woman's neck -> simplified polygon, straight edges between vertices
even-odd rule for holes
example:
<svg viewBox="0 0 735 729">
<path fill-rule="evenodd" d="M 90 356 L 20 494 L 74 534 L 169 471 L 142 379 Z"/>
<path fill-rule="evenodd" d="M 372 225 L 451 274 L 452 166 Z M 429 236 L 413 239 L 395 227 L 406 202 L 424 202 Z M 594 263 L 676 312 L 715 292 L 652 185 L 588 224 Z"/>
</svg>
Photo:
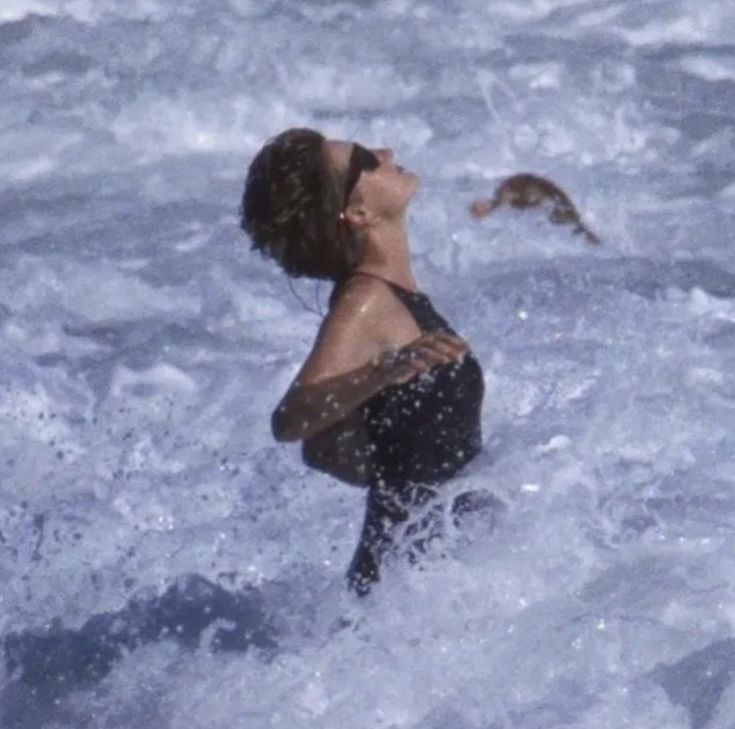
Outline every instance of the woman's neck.
<svg viewBox="0 0 735 729">
<path fill-rule="evenodd" d="M 417 284 L 412 270 L 411 263 L 407 230 L 405 224 L 401 221 L 395 225 L 384 223 L 367 231 L 367 240 L 362 260 L 355 272 L 362 272 L 386 279 L 410 290 L 417 290 Z"/>
</svg>

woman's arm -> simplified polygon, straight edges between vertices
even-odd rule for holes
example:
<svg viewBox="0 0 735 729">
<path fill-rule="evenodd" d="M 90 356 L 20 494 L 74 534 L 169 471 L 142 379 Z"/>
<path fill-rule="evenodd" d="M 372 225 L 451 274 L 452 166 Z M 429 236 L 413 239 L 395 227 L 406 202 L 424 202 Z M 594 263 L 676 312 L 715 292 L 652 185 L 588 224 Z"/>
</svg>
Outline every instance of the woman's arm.
<svg viewBox="0 0 735 729">
<path fill-rule="evenodd" d="M 351 485 L 363 487 L 367 485 L 369 446 L 366 427 L 361 411 L 357 409 L 332 426 L 302 441 L 302 459 L 304 464 Z"/>
<path fill-rule="evenodd" d="M 307 438 L 333 425 L 344 418 L 360 405 L 389 384 L 385 371 L 381 370 L 378 362 L 371 362 L 348 372 L 313 383 L 303 384 L 297 379 L 276 408 L 273 414 L 271 423 L 274 437 L 279 441 L 289 441 Z"/>
<path fill-rule="evenodd" d="M 368 363 L 351 371 L 313 383 L 302 383 L 297 379 L 277 407 L 272 416 L 272 430 L 277 441 L 288 441 L 310 437 L 342 420 L 368 399 L 389 385 L 401 384 L 434 367 L 460 359 L 468 349 L 467 344 L 456 336 L 443 332 L 433 332 L 422 336 L 399 350 L 387 350 Z"/>
<path fill-rule="evenodd" d="M 441 331 L 421 336 L 400 349 L 392 348 L 381 335 L 385 328 L 385 321 L 392 319 L 384 304 L 392 305 L 392 299 L 384 296 L 385 292 L 371 282 L 359 281 L 346 290 L 325 320 L 312 352 L 291 386 L 273 413 L 272 428 L 276 441 L 288 441 L 308 438 L 340 421 L 371 397 L 389 385 L 402 383 L 431 368 L 458 359 L 467 351 L 467 345 L 460 339 Z"/>
</svg>

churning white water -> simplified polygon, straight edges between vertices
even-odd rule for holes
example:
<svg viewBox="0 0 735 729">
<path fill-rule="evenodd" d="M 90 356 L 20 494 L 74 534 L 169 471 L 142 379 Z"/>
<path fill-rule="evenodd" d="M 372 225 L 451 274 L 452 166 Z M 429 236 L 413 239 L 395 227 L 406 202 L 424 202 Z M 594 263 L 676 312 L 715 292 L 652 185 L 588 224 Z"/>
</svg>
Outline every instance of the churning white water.
<svg viewBox="0 0 735 729">
<path fill-rule="evenodd" d="M 11 728 L 362 729 L 732 729 L 735 725 L 735 162 L 735 14 L 731 0 L 532 0 L 341 0 L 3 0 L 0 15 L 0 625 L 6 653 L 0 669 L 0 726 Z M 471 342 L 486 371 L 485 452 L 447 491 L 490 488 L 508 507 L 494 524 L 480 518 L 448 534 L 417 568 L 397 561 L 371 596 L 361 602 L 344 592 L 343 576 L 361 525 L 364 493 L 304 468 L 297 448 L 272 443 L 268 416 L 311 345 L 319 320 L 291 295 L 282 273 L 251 252 L 236 223 L 246 166 L 265 138 L 296 124 L 395 150 L 398 161 L 423 179 L 410 213 L 417 274 L 436 305 Z M 503 211 L 481 222 L 469 217 L 467 205 L 517 170 L 541 173 L 563 185 L 604 244 L 594 249 L 534 212 Z M 294 288 L 311 307 L 325 306 L 328 290 L 300 280 Z M 236 635 L 234 650 L 219 650 L 223 635 Z M 182 624 L 201 621 L 188 642 Z"/>
</svg>

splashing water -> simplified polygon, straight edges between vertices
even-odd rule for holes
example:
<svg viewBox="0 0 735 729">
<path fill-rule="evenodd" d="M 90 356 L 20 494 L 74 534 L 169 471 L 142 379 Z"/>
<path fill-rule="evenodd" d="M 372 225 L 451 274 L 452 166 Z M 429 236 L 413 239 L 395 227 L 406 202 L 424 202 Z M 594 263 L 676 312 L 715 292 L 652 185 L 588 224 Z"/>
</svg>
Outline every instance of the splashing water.
<svg viewBox="0 0 735 729">
<path fill-rule="evenodd" d="M 735 16 L 726 0 L 634 3 L 614 0 L 439 1 L 139 0 L 6 0 L 0 12 L 0 172 L 0 323 L 2 327 L 0 421 L 0 629 L 6 654 L 0 677 L 0 725 L 11 727 L 319 727 L 438 729 L 619 729 L 730 729 L 733 715 L 735 404 L 735 279 L 734 228 Z M 394 147 L 398 159 L 423 179 L 410 215 L 417 274 L 436 304 L 471 342 L 486 371 L 485 452 L 447 493 L 490 488 L 508 507 L 497 522 L 479 519 L 449 533 L 416 567 L 396 561 L 375 593 L 360 603 L 344 592 L 343 575 L 360 527 L 364 494 L 304 468 L 295 449 L 271 442 L 269 413 L 309 349 L 319 321 L 291 296 L 281 273 L 248 251 L 236 215 L 247 163 L 266 137 L 295 124 L 314 126 L 332 136 Z M 533 171 L 561 183 L 604 244 L 594 250 L 533 212 L 503 211 L 481 222 L 467 215 L 470 200 L 489 195 L 500 177 L 519 171 Z M 243 637 L 236 651 L 218 650 L 224 630 Z M 166 639 L 186 629 L 193 610 L 197 627 L 191 640 Z M 40 692 L 62 674 L 66 682 L 43 703 Z M 303 299 L 329 294 L 297 281 Z"/>
</svg>

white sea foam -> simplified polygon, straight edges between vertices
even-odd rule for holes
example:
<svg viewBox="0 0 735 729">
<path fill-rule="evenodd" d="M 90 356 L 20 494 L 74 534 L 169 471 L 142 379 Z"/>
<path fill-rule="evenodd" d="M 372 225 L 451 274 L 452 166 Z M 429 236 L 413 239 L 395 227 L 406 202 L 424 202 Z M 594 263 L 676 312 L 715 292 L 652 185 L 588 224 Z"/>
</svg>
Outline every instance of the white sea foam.
<svg viewBox="0 0 735 729">
<path fill-rule="evenodd" d="M 722 655 L 723 679 L 676 664 L 733 633 L 733 444 L 735 340 L 732 148 L 733 99 L 724 91 L 735 67 L 730 3 L 539 0 L 531 3 L 394 0 L 385 3 L 224 0 L 6 1 L 0 10 L 2 56 L 0 329 L 4 343 L 0 363 L 0 627 L 4 634 L 61 620 L 67 628 L 164 591 L 181 576 L 195 572 L 231 590 L 256 585 L 276 632 L 273 652 L 213 653 L 208 646 L 222 622 L 208 627 L 201 648 L 187 651 L 164 639 L 125 654 L 99 683 L 79 684 L 39 710 L 39 726 L 260 727 L 478 729 L 503 726 L 608 729 L 628 724 L 644 729 L 725 728 L 731 719 L 733 658 Z M 423 182 L 409 213 L 418 277 L 436 305 L 471 342 L 485 369 L 484 452 L 443 496 L 446 537 L 430 547 L 419 567 L 395 559 L 372 595 L 361 603 L 346 593 L 342 577 L 361 529 L 364 494 L 303 466 L 296 446 L 273 444 L 268 419 L 315 337 L 320 317 L 301 306 L 274 265 L 251 252 L 236 223 L 247 162 L 266 138 L 291 125 L 317 126 L 331 136 L 388 146 Z M 533 171 L 560 182 L 604 244 L 592 248 L 536 211 L 502 210 L 480 222 L 467 215 L 470 200 L 489 195 L 504 174 Z M 490 489 L 507 507 L 457 527 L 449 512 L 454 495 Z M 308 307 L 324 311 L 329 288 L 297 280 L 293 287 Z M 6 725 L 31 720 L 11 713 L 16 678 L 5 674 L 0 703 Z"/>
</svg>

